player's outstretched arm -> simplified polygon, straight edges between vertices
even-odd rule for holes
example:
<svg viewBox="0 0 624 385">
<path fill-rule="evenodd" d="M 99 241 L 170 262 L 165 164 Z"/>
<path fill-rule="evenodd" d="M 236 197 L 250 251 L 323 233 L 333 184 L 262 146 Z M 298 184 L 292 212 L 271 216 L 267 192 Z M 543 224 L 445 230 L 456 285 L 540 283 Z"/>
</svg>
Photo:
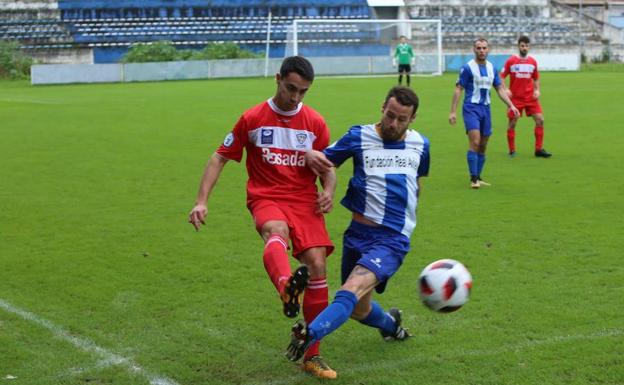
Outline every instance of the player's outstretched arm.
<svg viewBox="0 0 624 385">
<path fill-rule="evenodd" d="M 511 88 L 507 88 L 505 82 L 510 70 L 510 65 L 509 61 L 507 61 L 504 66 L 499 75 L 500 75 L 501 82 L 504 87 L 505 87 L 505 92 L 510 99 L 512 97 L 512 93 L 510 89 Z"/>
<path fill-rule="evenodd" d="M 458 84 L 455 88 L 453 95 L 450 113 L 449 114 L 449 122 L 451 125 L 455 125 L 457 120 L 456 113 L 457 107 L 463 88 Z"/>
<path fill-rule="evenodd" d="M 202 224 L 205 224 L 205 218 L 207 215 L 207 203 L 209 196 L 219 177 L 228 159 L 216 153 L 209 160 L 202 177 L 195 205 L 188 215 L 188 222 L 192 224 L 197 232 Z"/>
<path fill-rule="evenodd" d="M 500 85 L 495 87 L 496 90 L 499 97 L 508 107 L 514 114 L 515 116 L 519 116 L 520 114 L 519 110 L 515 107 L 510 99 L 506 90 L 506 88 L 502 82 Z"/>
<path fill-rule="evenodd" d="M 320 212 L 325 213 L 329 213 L 333 208 L 333 199 L 335 194 L 337 179 L 334 166 L 326 172 L 320 175 L 320 180 L 323 187 L 323 191 L 319 192 L 317 202 Z"/>
<path fill-rule="evenodd" d="M 540 87 L 540 83 L 539 80 L 534 80 L 534 89 L 533 98 L 536 100 L 538 100 L 541 95 Z"/>
<path fill-rule="evenodd" d="M 305 160 L 306 164 L 316 175 L 320 176 L 324 174 L 330 170 L 335 165 L 330 161 L 328 160 L 323 152 L 315 150 L 311 150 L 305 153 Z"/>
</svg>

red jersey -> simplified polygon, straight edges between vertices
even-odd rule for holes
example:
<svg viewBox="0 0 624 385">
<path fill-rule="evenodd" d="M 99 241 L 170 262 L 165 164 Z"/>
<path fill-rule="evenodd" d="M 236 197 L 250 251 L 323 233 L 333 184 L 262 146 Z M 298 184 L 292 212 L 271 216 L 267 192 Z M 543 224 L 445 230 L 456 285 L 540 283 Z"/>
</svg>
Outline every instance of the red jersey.
<svg viewBox="0 0 624 385">
<path fill-rule="evenodd" d="M 248 176 L 247 189 L 247 202 L 259 199 L 267 199 L 292 203 L 315 204 L 317 198 L 316 175 L 305 164 L 304 153 L 312 149 L 322 151 L 329 143 L 329 130 L 322 116 L 314 110 L 300 103 L 296 110 L 290 111 L 282 111 L 270 99 L 245 111 L 216 152 L 223 157 L 240 162 L 245 148 L 247 153 L 246 164 Z"/>
<path fill-rule="evenodd" d="M 514 100 L 518 100 L 526 102 L 533 101 L 534 81 L 539 80 L 539 74 L 536 60 L 530 56 L 523 58 L 513 54 L 506 62 L 501 74 L 503 78 L 510 74 L 510 90 L 512 94 L 511 98 Z"/>
</svg>

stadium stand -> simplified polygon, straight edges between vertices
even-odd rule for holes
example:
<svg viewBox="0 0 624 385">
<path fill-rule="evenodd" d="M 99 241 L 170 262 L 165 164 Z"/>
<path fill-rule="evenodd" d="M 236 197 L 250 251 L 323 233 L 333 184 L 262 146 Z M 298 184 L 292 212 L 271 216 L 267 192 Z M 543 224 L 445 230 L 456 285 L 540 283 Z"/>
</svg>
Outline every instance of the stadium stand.
<svg viewBox="0 0 624 385">
<path fill-rule="evenodd" d="M 76 43 L 94 48 L 96 62 L 114 62 L 133 43 L 167 40 L 181 48 L 200 48 L 211 42 L 234 42 L 245 48 L 255 51 L 264 51 L 267 32 L 267 20 L 270 11 L 272 20 L 271 35 L 272 48 L 271 57 L 283 56 L 287 33 L 287 26 L 291 25 L 294 18 L 351 19 L 370 18 L 369 9 L 365 0 L 310 0 L 303 3 L 299 1 L 248 1 L 236 0 L 232 1 L 218 0 L 208 2 L 201 0 L 185 0 L 173 2 L 162 0 L 127 0 L 114 2 L 81 0 L 59 0 L 60 17 L 68 27 Z M 352 40 L 358 36 L 349 36 Z M 333 31 L 318 31 L 329 33 Z"/>
<path fill-rule="evenodd" d="M 167 40 L 181 48 L 201 48 L 211 42 L 233 42 L 253 51 L 262 51 L 265 47 L 268 16 L 271 12 L 271 57 L 284 56 L 288 28 L 294 18 L 305 19 L 368 19 L 372 16 L 366 0 L 308 0 L 304 1 L 220 0 L 207 1 L 203 0 L 122 0 L 118 1 L 92 0 L 24 1 L 17 5 L 13 1 L 0 0 L 0 33 L 3 39 L 19 41 L 24 49 L 61 48 L 72 47 L 93 49 L 95 63 L 117 62 L 131 44 Z M 348 42 L 356 42 L 363 37 L 345 27 L 337 31 L 335 26 L 318 26 L 319 42 L 330 41 L 338 36 Z"/>
<path fill-rule="evenodd" d="M 20 2 L 0 0 L 0 38 L 3 40 L 15 40 L 20 42 L 25 48 L 34 46 L 43 47 L 48 47 L 69 45 L 72 41 L 71 35 L 69 31 L 61 21 L 57 1 L 44 1 L 40 0 L 34 1 L 24 1 Z"/>
<path fill-rule="evenodd" d="M 438 18 L 442 20 L 445 51 L 463 51 L 477 37 L 485 37 L 494 45 L 500 47 L 513 47 L 519 35 L 528 35 L 541 49 L 578 49 L 591 57 L 595 57 L 605 50 L 624 53 L 624 29 L 608 22 L 619 20 L 617 15 L 624 14 L 624 1 L 570 0 L 527 0 L 522 2 L 507 0 L 491 1 L 487 0 L 477 1 L 406 0 L 407 15 L 413 19 Z M 614 54 L 613 59 L 622 59 L 622 55 Z"/>
<path fill-rule="evenodd" d="M 385 16 L 384 8 L 369 7 L 367 0 L 210 0 L 22 0 L 18 1 L 0 0 L 0 39 L 19 41 L 23 48 L 32 52 L 44 50 L 88 50 L 93 63 L 117 62 L 132 44 L 167 40 L 181 48 L 201 48 L 211 42 L 233 42 L 257 52 L 265 49 L 268 14 L 272 15 L 271 34 L 271 57 L 284 56 L 288 29 L 294 19 L 376 19 L 378 13 Z M 618 20 L 615 13 L 604 20 L 599 20 L 597 10 L 587 14 L 579 12 L 573 1 L 547 0 L 528 0 L 521 3 L 509 0 L 479 1 L 405 0 L 401 14 L 412 19 L 442 19 L 444 50 L 461 50 L 478 35 L 487 37 L 494 44 L 508 46 L 513 45 L 519 34 L 526 34 L 544 46 L 565 47 L 582 44 L 608 42 L 622 44 L 623 31 L 609 24 L 608 20 Z M 361 54 L 356 46 L 365 47 L 365 40 L 372 38 L 344 25 L 317 25 L 314 37 L 318 42 L 319 51 L 335 49 L 333 42 L 340 41 L 344 42 L 340 48 L 347 54 Z M 425 39 L 415 30 L 412 39 L 419 40 L 419 48 L 436 44 L 430 32 Z"/>
<path fill-rule="evenodd" d="M 442 22 L 445 47 L 459 47 L 471 44 L 476 36 L 483 36 L 488 38 L 491 43 L 501 45 L 513 45 L 520 34 L 528 35 L 543 45 L 552 46 L 561 46 L 578 44 L 580 33 L 587 40 L 600 41 L 601 35 L 586 25 L 580 30 L 578 24 L 578 17 L 574 18 L 566 13 L 562 6 L 556 2 L 544 2 L 545 7 L 539 5 L 519 7 L 515 4 L 505 5 L 502 1 L 489 6 L 460 5 L 432 6 L 412 3 L 408 1 L 409 7 L 408 13 L 412 19 L 429 18 L 440 18 Z"/>
</svg>

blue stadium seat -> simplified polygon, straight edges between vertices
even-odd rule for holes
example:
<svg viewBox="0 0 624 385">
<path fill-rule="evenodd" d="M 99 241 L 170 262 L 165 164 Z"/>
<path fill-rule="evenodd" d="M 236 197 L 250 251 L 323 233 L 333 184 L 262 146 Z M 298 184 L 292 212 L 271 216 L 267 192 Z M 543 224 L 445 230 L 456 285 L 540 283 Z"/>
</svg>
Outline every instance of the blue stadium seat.
<svg viewBox="0 0 624 385">
<path fill-rule="evenodd" d="M 59 0 L 59 8 L 62 22 L 70 32 L 75 44 L 91 47 L 128 47 L 133 43 L 167 40 L 177 45 L 188 47 L 204 46 L 209 42 L 243 42 L 247 48 L 259 51 L 264 49 L 268 13 L 272 13 L 272 46 L 277 55 L 283 54 L 288 27 L 295 18 L 324 19 L 370 19 L 372 15 L 366 0 L 282 0 L 177 0 L 119 0 L 114 2 L 105 0 Z M 346 27 L 319 26 L 313 36 L 321 41 L 336 39 L 352 41 L 371 38 L 370 34 L 355 31 Z"/>
</svg>

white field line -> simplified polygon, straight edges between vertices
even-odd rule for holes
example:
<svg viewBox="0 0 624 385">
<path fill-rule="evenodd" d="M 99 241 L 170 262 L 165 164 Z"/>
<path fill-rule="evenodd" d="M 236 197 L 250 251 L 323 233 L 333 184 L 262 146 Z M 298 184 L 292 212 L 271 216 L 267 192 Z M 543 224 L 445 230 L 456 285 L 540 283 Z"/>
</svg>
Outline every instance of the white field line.
<svg viewBox="0 0 624 385">
<path fill-rule="evenodd" d="M 377 74 L 347 75 L 319 75 L 315 78 L 326 79 L 345 79 L 368 78 L 396 78 L 400 74 L 398 73 L 381 74 Z M 414 77 L 424 78 L 425 77 L 433 77 L 438 75 L 426 74 L 416 74 L 412 73 L 411 76 Z M 394 84 L 397 85 L 399 84 Z"/>
<path fill-rule="evenodd" d="M 28 99 L 4 98 L 0 98 L 0 102 L 13 103 L 32 104 L 53 105 L 57 105 L 66 104 L 66 103 L 58 101 L 48 101 L 44 100 Z"/>
<path fill-rule="evenodd" d="M 48 330 L 56 337 L 70 343 L 80 350 L 98 355 L 105 363 L 125 366 L 130 372 L 135 373 L 147 379 L 151 385 L 179 385 L 176 381 L 160 375 L 152 373 L 138 365 L 130 359 L 119 355 L 97 345 L 92 341 L 87 338 L 73 335 L 67 331 L 53 323 L 30 312 L 20 309 L 1 299 L 0 300 L 0 308 L 10 313 L 17 315 L 26 320 L 42 327 Z"/>
<path fill-rule="evenodd" d="M 490 349 L 474 349 L 454 350 L 452 354 L 440 356 L 436 356 L 436 359 L 444 359 L 450 361 L 467 357 L 480 357 L 504 354 L 513 352 L 517 352 L 545 345 L 554 345 L 558 343 L 581 340 L 593 340 L 601 338 L 616 337 L 624 336 L 624 329 L 619 329 L 603 329 L 590 334 L 568 335 L 554 336 L 546 339 L 525 341 L 514 344 L 504 345 L 498 348 Z M 351 374 L 361 374 L 371 370 L 388 369 L 425 362 L 432 358 L 417 355 L 400 360 L 389 360 L 371 365 L 371 363 L 363 363 L 344 370 L 337 369 L 338 375 L 342 373 Z M 301 371 L 301 374 L 288 376 L 275 380 L 271 380 L 261 383 L 262 385 L 280 385 L 294 383 L 303 376 L 308 376 Z M 338 362 L 333 365 L 329 364 L 335 369 L 341 364 Z M 259 385 L 260 383 L 254 382 L 247 385 Z"/>
</svg>

